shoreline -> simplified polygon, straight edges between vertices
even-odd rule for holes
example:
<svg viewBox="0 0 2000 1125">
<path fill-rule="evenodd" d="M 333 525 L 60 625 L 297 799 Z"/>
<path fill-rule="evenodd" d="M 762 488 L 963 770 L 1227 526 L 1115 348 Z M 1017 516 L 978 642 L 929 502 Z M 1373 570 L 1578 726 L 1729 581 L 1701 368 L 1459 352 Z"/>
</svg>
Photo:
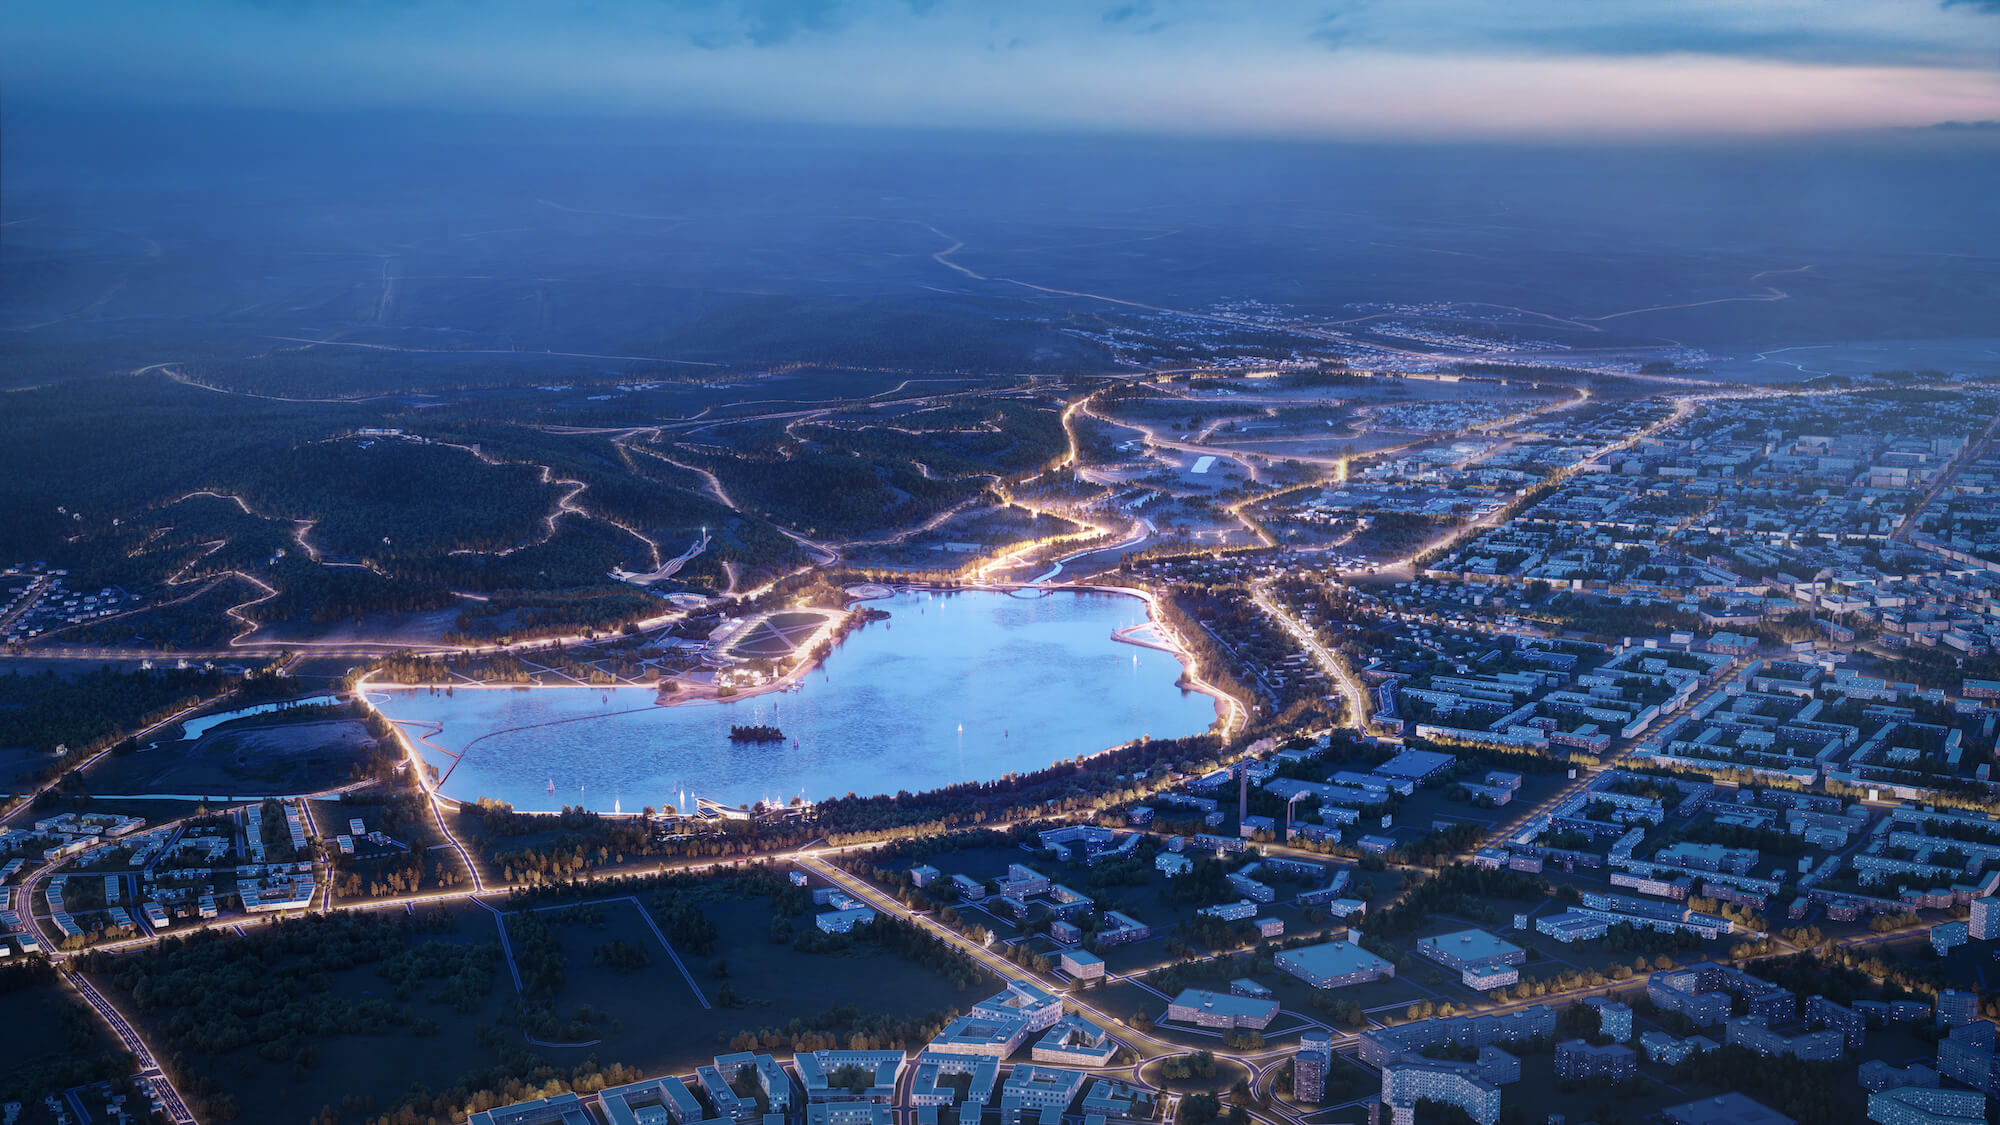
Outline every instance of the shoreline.
<svg viewBox="0 0 2000 1125">
<path fill-rule="evenodd" d="M 770 683 L 722 699 L 703 693 L 662 702 L 655 686 L 639 684 L 616 685 L 440 682 L 386 683 L 364 676 L 354 687 L 355 697 L 389 726 L 428 795 L 453 810 L 468 802 L 445 794 L 439 788 L 451 770 L 443 770 L 435 782 L 426 771 L 433 766 L 415 744 L 419 741 L 457 764 L 462 755 L 430 741 L 438 726 L 435 720 L 390 718 L 377 704 L 393 691 L 522 691 L 553 690 L 614 692 L 640 690 L 653 696 L 654 706 L 725 705 L 788 689 L 839 648 L 836 643 L 822 657 L 802 661 L 799 666 Z M 922 584 L 876 587 L 884 592 L 854 598 L 849 605 L 909 593 L 949 594 L 975 592 L 1011 594 L 1018 590 L 1040 590 L 1043 596 L 1060 593 L 1126 596 L 1145 602 L 1147 621 L 1112 630 L 1109 640 L 1162 652 L 1174 657 L 1181 667 L 1175 687 L 1211 697 L 1216 714 L 1201 734 L 1213 734 L 1225 740 L 1243 725 L 1245 712 L 1241 701 L 1202 679 L 1194 659 L 1157 613 L 1157 597 L 1146 590 L 1117 586 L 1041 586 L 1030 582 L 957 587 Z M 1136 736 L 1063 761 L 1087 761 L 1135 743 Z M 560 809 L 514 808 L 523 815 L 559 815 Z M 1152 628 L 1155 639 L 1142 639 L 1131 634 Z M 405 725 L 431 729 L 413 738 Z M 1062 762 L 1052 761 L 1040 769 L 1054 768 Z"/>
<path fill-rule="evenodd" d="M 915 592 L 947 594 L 985 592 L 1008 594 L 1022 589 L 1132 597 L 1146 603 L 1148 622 L 1112 631 L 1111 640 L 1171 654 L 1183 666 L 1179 682 L 1185 689 L 1209 696 L 1216 702 L 1216 720 L 1224 729 L 1212 732 L 1227 737 L 1235 728 L 1243 710 L 1241 701 L 1201 679 L 1191 653 L 1180 643 L 1157 614 L 1156 595 L 1139 588 L 1096 585 L 1046 586 L 1031 582 L 952 587 L 918 583 L 875 587 L 886 592 L 855 596 L 849 605 Z M 657 705 L 665 707 L 702 704 L 733 704 L 789 688 L 838 650 L 837 642 L 823 656 L 807 659 L 772 682 L 720 698 L 711 691 L 693 692 L 676 691 L 671 698 L 660 698 L 656 684 L 554 684 L 501 681 L 474 683 L 424 681 L 415 683 L 375 683 L 375 690 L 449 688 L 455 690 L 586 690 L 611 691 L 635 689 L 655 692 Z M 1123 634 L 1150 627 L 1162 640 L 1150 643 Z"/>
</svg>

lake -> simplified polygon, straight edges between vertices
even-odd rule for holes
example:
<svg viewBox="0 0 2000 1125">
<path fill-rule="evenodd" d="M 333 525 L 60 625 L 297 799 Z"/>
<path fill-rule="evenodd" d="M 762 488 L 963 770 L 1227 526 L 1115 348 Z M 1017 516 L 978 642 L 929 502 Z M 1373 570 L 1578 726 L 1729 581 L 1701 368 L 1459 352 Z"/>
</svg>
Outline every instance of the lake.
<svg viewBox="0 0 2000 1125">
<path fill-rule="evenodd" d="M 892 616 L 855 629 L 796 689 L 734 701 L 655 706 L 651 688 L 457 688 L 450 696 L 424 688 L 382 688 L 370 692 L 385 716 L 398 722 L 443 724 L 428 740 L 462 758 L 418 746 L 445 777 L 440 792 L 463 802 L 487 796 L 530 811 L 575 804 L 606 812 L 672 804 L 687 809 L 697 795 L 728 804 L 930 789 L 1037 769 L 1148 735 L 1160 739 L 1201 733 L 1217 718 L 1214 698 L 1176 686 L 1183 667 L 1171 653 L 1114 641 L 1113 631 L 1147 621 L 1146 605 L 1136 597 L 1100 593 L 905 592 L 865 603 Z M 775 724 L 787 737 L 782 744 L 736 744 L 728 730 L 738 724 Z"/>
</svg>

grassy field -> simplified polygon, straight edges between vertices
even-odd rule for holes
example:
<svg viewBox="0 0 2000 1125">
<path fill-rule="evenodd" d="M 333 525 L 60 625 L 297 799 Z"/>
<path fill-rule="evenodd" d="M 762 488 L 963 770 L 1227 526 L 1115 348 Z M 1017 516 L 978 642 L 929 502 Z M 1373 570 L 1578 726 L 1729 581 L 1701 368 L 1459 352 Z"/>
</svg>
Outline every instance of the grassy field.
<svg viewBox="0 0 2000 1125">
<path fill-rule="evenodd" d="M 92 774 L 91 785 L 99 791 L 119 793 L 227 794 L 237 796 L 295 794 L 333 788 L 353 780 L 376 741 L 358 719 L 264 720 L 260 717 L 218 727 L 192 743 L 167 741 L 134 754 L 109 756 Z"/>
</svg>

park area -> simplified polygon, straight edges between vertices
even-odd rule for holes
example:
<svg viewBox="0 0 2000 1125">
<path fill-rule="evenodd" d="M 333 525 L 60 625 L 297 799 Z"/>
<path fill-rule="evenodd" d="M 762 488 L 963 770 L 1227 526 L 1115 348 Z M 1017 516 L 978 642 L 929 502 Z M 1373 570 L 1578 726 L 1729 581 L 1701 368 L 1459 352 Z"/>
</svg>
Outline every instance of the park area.
<svg viewBox="0 0 2000 1125">
<path fill-rule="evenodd" d="M 471 1098 L 516 1090 L 545 1067 L 573 1082 L 601 1074 L 683 1073 L 716 1054 L 749 1045 L 782 1053 L 819 1046 L 921 1044 L 951 1015 L 992 992 L 993 979 L 936 940 L 887 919 L 866 936 L 823 935 L 814 928 L 811 895 L 772 870 L 744 867 L 713 874 L 634 879 L 484 902 L 342 911 L 227 932 L 211 931 L 119 957 L 88 957 L 81 967 L 132 1016 L 163 1059 L 182 1059 L 174 1078 L 203 1120 L 286 1121 L 333 1109 L 333 1120 L 357 1123 L 406 1110 L 417 1119 L 461 1120 Z"/>
</svg>

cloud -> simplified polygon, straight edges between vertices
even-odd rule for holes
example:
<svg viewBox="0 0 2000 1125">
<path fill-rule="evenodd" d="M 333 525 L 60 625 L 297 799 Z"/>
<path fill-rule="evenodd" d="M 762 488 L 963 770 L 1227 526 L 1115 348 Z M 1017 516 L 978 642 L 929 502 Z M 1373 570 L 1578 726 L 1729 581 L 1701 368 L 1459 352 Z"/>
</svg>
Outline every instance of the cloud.
<svg viewBox="0 0 2000 1125">
<path fill-rule="evenodd" d="M 839 0 L 746 0 L 744 5 L 749 24 L 746 36 L 754 45 L 765 46 L 785 42 L 800 34 L 831 31 L 839 24 Z"/>
<path fill-rule="evenodd" d="M 11 96 L 121 103 L 487 109 L 924 126 L 1348 136 L 1573 136 L 1806 133 L 2000 119 L 2000 21 L 1984 18 L 2000 1 L 1764 0 L 1450 0 L 1098 0 L 459 0 L 96 0 L 90 5 L 30 5 L 11 19 L 0 53 Z"/>
</svg>

